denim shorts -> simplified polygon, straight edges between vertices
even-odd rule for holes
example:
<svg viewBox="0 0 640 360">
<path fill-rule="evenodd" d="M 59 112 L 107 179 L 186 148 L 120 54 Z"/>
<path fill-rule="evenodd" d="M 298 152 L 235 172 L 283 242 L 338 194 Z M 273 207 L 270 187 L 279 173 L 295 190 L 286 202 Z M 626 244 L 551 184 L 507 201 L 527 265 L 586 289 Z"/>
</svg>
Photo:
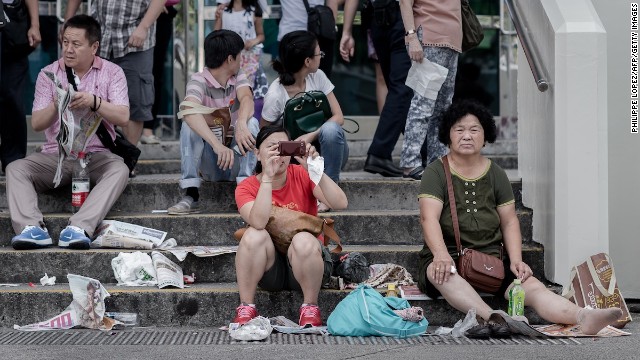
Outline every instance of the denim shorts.
<svg viewBox="0 0 640 360">
<path fill-rule="evenodd" d="M 261 289 L 268 291 L 293 290 L 301 291 L 300 285 L 295 278 L 287 255 L 276 251 L 276 258 L 272 267 L 264 273 L 258 285 Z M 322 249 L 322 257 L 324 262 L 323 279 L 323 284 L 328 281 L 332 270 L 333 264 L 330 253 L 327 247 L 318 242 L 318 244 Z"/>
</svg>

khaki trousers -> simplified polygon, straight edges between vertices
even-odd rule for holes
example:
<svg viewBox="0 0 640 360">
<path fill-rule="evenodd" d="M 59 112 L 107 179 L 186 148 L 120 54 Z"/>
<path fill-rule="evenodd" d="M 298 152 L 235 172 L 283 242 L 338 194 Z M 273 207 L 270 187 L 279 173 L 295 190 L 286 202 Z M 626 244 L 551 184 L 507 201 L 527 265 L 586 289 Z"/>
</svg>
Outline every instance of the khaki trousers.
<svg viewBox="0 0 640 360">
<path fill-rule="evenodd" d="M 12 162 L 6 169 L 6 192 L 13 229 L 17 235 L 28 225 L 44 225 L 43 216 L 38 207 L 37 194 L 54 188 L 53 179 L 57 168 L 58 154 L 33 153 L 25 158 Z M 68 224 L 84 229 L 90 237 L 116 201 L 128 183 L 128 177 L 129 171 L 122 158 L 109 152 L 110 151 L 91 153 L 90 161 L 88 165 L 91 185 L 91 191 L 85 202 L 78 212 L 71 216 Z M 60 187 L 68 186 L 71 182 L 75 160 L 64 160 Z M 71 198 L 68 204 L 71 208 Z"/>
</svg>

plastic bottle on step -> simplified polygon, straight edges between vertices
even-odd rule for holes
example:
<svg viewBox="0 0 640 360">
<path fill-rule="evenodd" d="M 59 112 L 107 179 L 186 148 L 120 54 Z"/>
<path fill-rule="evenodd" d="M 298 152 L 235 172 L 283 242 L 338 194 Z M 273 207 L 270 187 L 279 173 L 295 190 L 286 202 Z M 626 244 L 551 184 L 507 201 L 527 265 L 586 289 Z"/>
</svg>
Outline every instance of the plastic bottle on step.
<svg viewBox="0 0 640 360">
<path fill-rule="evenodd" d="M 524 316 L 525 291 L 521 285 L 521 280 L 516 278 L 513 282 L 513 286 L 509 292 L 509 296 L 508 315 L 513 316 Z"/>
<path fill-rule="evenodd" d="M 78 154 L 78 158 L 74 166 L 72 180 L 72 209 L 73 213 L 77 213 L 88 196 L 90 191 L 90 183 L 89 170 L 87 166 L 88 162 L 87 161 L 85 152 L 81 152 Z"/>
</svg>

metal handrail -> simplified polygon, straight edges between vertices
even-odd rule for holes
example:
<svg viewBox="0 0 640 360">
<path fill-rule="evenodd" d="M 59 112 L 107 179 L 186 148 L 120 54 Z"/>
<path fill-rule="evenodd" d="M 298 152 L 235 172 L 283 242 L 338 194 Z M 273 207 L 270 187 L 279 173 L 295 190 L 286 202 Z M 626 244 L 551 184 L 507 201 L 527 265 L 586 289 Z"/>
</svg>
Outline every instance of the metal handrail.
<svg viewBox="0 0 640 360">
<path fill-rule="evenodd" d="M 540 67 L 540 57 L 536 48 L 532 44 L 529 37 L 529 33 L 525 31 L 522 24 L 522 20 L 518 13 L 513 0 L 504 0 L 512 20 L 514 27 L 522 45 L 523 50 L 528 63 L 539 91 L 544 92 L 549 89 L 549 84 Z"/>
</svg>

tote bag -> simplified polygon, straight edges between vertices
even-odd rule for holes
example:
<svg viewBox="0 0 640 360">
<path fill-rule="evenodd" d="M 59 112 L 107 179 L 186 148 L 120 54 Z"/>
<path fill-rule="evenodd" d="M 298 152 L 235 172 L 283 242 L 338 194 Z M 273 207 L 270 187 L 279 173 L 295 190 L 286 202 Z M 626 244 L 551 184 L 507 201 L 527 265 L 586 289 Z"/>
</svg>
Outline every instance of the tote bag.
<svg viewBox="0 0 640 360">
<path fill-rule="evenodd" d="M 625 301 L 618 287 L 614 269 L 609 255 L 605 253 L 599 253 L 590 257 L 584 262 L 577 266 L 574 266 L 571 271 L 569 286 L 563 290 L 563 296 L 581 307 L 590 306 L 594 308 L 601 308 L 617 307 L 622 310 L 623 316 L 613 326 L 619 328 L 623 328 L 632 319 Z"/>
<path fill-rule="evenodd" d="M 411 307 L 406 299 L 394 297 L 384 297 L 369 285 L 361 284 L 341 301 L 330 315 L 327 322 L 328 330 L 332 335 L 341 336 L 390 336 L 400 338 L 405 338 L 424 334 L 429 322 L 424 318 L 419 322 L 413 322 L 405 320 L 392 311 Z"/>
</svg>

